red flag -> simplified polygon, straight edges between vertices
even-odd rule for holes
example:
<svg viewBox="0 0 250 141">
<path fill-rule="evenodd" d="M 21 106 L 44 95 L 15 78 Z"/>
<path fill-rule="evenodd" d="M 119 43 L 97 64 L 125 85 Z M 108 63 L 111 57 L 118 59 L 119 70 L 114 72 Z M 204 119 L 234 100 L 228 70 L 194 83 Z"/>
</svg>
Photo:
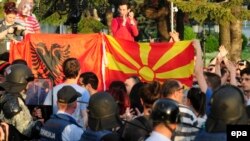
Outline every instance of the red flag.
<svg viewBox="0 0 250 141">
<path fill-rule="evenodd" d="M 30 67 L 37 78 L 43 78 L 50 77 L 54 78 L 55 82 L 58 83 L 62 82 L 63 78 L 63 75 L 61 66 L 64 60 L 70 57 L 74 57 L 78 59 L 80 63 L 81 67 L 81 72 L 91 71 L 95 73 L 98 77 L 100 82 L 99 89 L 102 89 L 102 75 L 101 68 L 102 62 L 101 64 L 102 58 L 102 34 L 79 34 L 75 35 L 71 34 L 31 34 L 25 37 L 27 38 L 23 42 L 16 44 L 12 44 L 10 51 L 10 62 L 16 59 L 23 59 L 27 61 L 29 67 Z"/>
<path fill-rule="evenodd" d="M 123 80 L 129 76 L 134 75 L 140 76 L 143 81 L 149 81 L 156 80 L 163 81 L 170 78 L 179 80 L 180 81 L 187 86 L 192 86 L 192 77 L 194 66 L 193 60 L 194 54 L 194 50 L 192 46 L 191 41 L 182 41 L 174 43 L 139 43 L 117 39 L 110 36 L 106 36 L 105 40 L 106 44 L 106 55 L 107 59 L 106 64 L 106 81 L 107 87 L 111 81 L 119 79 L 123 81 Z"/>
</svg>

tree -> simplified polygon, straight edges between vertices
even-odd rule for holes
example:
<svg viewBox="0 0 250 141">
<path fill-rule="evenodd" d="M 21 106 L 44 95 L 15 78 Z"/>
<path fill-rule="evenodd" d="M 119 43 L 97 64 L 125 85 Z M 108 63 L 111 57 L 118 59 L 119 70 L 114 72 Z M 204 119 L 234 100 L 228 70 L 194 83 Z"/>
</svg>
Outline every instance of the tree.
<svg viewBox="0 0 250 141">
<path fill-rule="evenodd" d="M 187 1 L 181 0 L 173 0 L 173 3 L 180 9 L 185 12 L 189 14 L 189 16 L 201 24 L 203 24 L 204 21 L 209 18 L 219 24 L 220 28 L 220 44 L 224 45 L 226 47 L 229 52 L 229 57 L 232 61 L 236 61 L 240 59 L 241 52 L 242 48 L 242 20 L 245 19 L 250 19 L 250 12 L 249 10 L 242 7 L 242 6 L 244 2 L 243 0 L 232 0 L 218 1 L 196 0 Z"/>
</svg>

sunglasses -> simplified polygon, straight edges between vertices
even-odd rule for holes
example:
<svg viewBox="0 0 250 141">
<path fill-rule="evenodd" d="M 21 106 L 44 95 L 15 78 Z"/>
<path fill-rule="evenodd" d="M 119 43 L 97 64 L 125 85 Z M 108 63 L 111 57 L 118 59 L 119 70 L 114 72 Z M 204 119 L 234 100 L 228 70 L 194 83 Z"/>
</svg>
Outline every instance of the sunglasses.
<svg viewBox="0 0 250 141">
<path fill-rule="evenodd" d="M 186 88 L 183 86 L 179 88 L 178 87 L 177 91 L 184 90 Z"/>
</svg>

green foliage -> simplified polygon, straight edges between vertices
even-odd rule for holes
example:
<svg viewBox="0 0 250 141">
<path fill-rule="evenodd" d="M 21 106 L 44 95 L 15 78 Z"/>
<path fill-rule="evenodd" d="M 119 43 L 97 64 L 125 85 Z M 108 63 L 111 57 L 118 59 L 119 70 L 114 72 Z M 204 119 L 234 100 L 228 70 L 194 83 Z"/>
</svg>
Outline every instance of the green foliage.
<svg viewBox="0 0 250 141">
<path fill-rule="evenodd" d="M 196 38 L 197 37 L 196 34 L 196 32 L 195 34 L 192 28 L 193 27 L 187 26 L 185 26 L 184 31 L 184 40 L 191 40 Z"/>
<path fill-rule="evenodd" d="M 59 17 L 59 14 L 55 12 L 55 13 L 45 19 L 41 20 L 40 19 L 40 23 L 44 24 L 44 23 L 55 26 L 59 26 L 59 25 L 64 23 L 66 21 L 67 17 L 68 16 L 65 16 Z"/>
<path fill-rule="evenodd" d="M 243 34 L 242 35 L 242 40 L 243 38 L 242 46 L 242 50 L 243 50 L 247 47 L 248 41 L 247 37 Z"/>
<path fill-rule="evenodd" d="M 210 52 L 218 51 L 219 43 L 219 39 L 218 35 L 212 34 L 207 37 L 206 38 L 205 45 L 207 54 L 208 53 L 212 53 Z"/>
<path fill-rule="evenodd" d="M 93 18 L 84 18 L 84 19 L 82 18 L 80 22 L 78 24 L 78 29 L 79 33 L 97 33 L 101 31 L 103 29 L 108 28 L 100 22 L 96 20 Z"/>
<path fill-rule="evenodd" d="M 223 23 L 223 21 L 233 21 L 237 19 L 241 19 L 239 20 L 246 19 L 250 19 L 250 11 L 240 7 L 243 3 L 243 0 L 228 0 L 230 1 L 224 3 L 208 2 L 208 0 L 203 0 L 199 1 L 193 0 L 189 1 L 179 0 L 172 0 L 173 2 L 178 8 L 187 13 L 189 13 L 190 18 L 192 18 L 198 22 L 202 24 L 207 17 L 208 19 L 208 14 L 210 19 L 211 20 L 215 20 L 218 24 L 218 22 Z M 236 16 L 235 13 L 237 13 L 232 10 L 239 9 L 240 14 L 239 12 Z"/>
</svg>

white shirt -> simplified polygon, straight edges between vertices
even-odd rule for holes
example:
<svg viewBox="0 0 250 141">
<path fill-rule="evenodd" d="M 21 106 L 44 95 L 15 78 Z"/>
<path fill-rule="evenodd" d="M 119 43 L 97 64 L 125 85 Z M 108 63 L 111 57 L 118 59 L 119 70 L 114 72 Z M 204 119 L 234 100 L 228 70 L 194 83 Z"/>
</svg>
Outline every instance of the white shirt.
<svg viewBox="0 0 250 141">
<path fill-rule="evenodd" d="M 153 131 L 150 136 L 145 140 L 148 141 L 171 141 L 170 138 L 167 137 L 160 133 L 159 132 Z"/>
</svg>

